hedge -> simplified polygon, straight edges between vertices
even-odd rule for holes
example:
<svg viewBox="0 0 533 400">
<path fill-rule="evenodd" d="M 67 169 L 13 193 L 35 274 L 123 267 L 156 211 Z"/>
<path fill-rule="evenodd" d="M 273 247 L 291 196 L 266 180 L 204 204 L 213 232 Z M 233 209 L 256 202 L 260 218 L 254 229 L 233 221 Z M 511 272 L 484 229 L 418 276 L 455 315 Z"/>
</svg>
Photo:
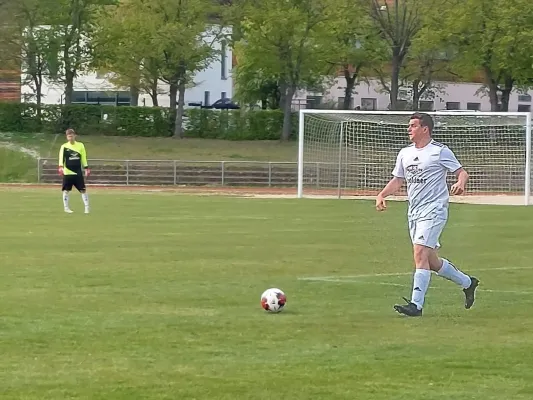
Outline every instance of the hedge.
<svg viewBox="0 0 533 400">
<path fill-rule="evenodd" d="M 151 137 L 171 136 L 173 129 L 173 118 L 168 108 L 152 107 L 139 107 L 99 105 L 42 105 L 40 119 L 35 104 L 27 103 L 0 103 L 0 131 L 9 132 L 35 132 L 56 133 L 64 131 L 68 127 L 72 127 L 84 135 L 132 136 Z M 232 110 L 188 109 L 184 118 L 185 136 L 193 138 L 213 138 L 231 140 L 275 140 L 280 138 L 283 121 L 283 113 L 279 110 Z M 293 117 L 292 139 L 296 138 L 298 121 L 296 112 Z"/>
</svg>

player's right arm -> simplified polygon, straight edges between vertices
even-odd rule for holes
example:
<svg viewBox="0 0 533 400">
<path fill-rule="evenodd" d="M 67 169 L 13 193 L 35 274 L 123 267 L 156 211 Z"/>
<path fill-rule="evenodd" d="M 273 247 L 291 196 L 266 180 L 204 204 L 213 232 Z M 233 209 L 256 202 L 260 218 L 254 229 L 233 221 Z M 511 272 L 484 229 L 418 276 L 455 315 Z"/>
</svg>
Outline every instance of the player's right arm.
<svg viewBox="0 0 533 400">
<path fill-rule="evenodd" d="M 64 164 L 64 146 L 63 144 L 60 148 L 59 154 L 58 165 L 58 173 L 61 175 L 63 175 L 64 171 L 63 172 Z"/>
<path fill-rule="evenodd" d="M 405 176 L 403 168 L 402 160 L 402 156 L 401 151 L 397 157 L 396 164 L 394 169 L 392 173 L 393 177 L 382 190 L 378 195 L 376 199 L 376 208 L 378 211 L 382 211 L 386 209 L 386 203 L 385 198 L 397 192 L 402 186 L 405 180 Z"/>
</svg>

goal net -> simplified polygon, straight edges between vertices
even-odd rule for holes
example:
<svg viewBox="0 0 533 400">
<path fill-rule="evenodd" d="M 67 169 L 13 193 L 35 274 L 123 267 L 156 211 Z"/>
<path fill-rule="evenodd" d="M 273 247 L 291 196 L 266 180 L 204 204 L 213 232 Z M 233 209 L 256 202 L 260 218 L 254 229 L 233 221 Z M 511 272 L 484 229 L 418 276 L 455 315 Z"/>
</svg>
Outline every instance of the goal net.
<svg viewBox="0 0 533 400">
<path fill-rule="evenodd" d="M 409 143 L 407 128 L 412 111 L 350 111 L 328 110 L 301 110 L 299 124 L 298 173 L 298 197 L 322 195 L 338 197 L 376 195 L 390 179 L 398 151 Z M 529 204 L 531 188 L 531 117 L 529 113 L 502 113 L 443 111 L 427 113 L 433 116 L 435 127 L 433 133 L 434 139 L 449 146 L 469 173 L 470 179 L 467 190 L 472 197 L 485 197 L 479 202 L 486 202 L 499 203 L 501 198 L 494 195 L 508 195 L 500 202 L 509 203 L 509 197 L 514 196 L 514 203 Z M 453 174 L 449 174 L 449 183 L 455 182 Z"/>
</svg>

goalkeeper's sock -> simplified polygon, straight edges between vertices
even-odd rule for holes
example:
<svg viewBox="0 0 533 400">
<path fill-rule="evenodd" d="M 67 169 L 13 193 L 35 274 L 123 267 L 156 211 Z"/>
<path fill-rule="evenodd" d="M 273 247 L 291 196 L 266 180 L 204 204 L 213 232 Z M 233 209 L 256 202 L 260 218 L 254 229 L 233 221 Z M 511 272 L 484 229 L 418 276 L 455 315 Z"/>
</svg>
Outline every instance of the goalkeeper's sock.
<svg viewBox="0 0 533 400">
<path fill-rule="evenodd" d="M 472 282 L 470 277 L 455 267 L 451 262 L 446 259 L 442 258 L 442 265 L 441 269 L 437 272 L 438 275 L 459 285 L 464 289 L 469 288 Z"/>
<path fill-rule="evenodd" d="M 65 210 L 69 209 L 69 195 L 68 191 L 63 191 L 62 196 L 63 194 L 63 202 L 64 208 Z"/>
<path fill-rule="evenodd" d="M 83 202 L 86 208 L 90 207 L 89 206 L 89 201 L 88 194 L 86 192 L 81 194 Z"/>
<path fill-rule="evenodd" d="M 424 269 L 416 269 L 414 274 L 413 281 L 413 288 L 412 293 L 411 302 L 415 304 L 420 311 L 423 308 L 425 297 L 426 292 L 429 286 L 430 281 L 431 277 L 431 271 Z"/>
</svg>

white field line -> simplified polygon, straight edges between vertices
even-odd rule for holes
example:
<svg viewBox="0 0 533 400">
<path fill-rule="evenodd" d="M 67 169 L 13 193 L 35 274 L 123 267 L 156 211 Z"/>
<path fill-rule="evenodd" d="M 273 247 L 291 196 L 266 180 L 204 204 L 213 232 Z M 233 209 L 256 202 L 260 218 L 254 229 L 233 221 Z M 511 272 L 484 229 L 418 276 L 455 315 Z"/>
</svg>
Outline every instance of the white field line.
<svg viewBox="0 0 533 400">
<path fill-rule="evenodd" d="M 304 281 L 319 282 L 342 283 L 355 283 L 379 285 L 383 286 L 406 287 L 405 284 L 386 282 L 369 281 L 364 279 L 369 278 L 391 277 L 408 276 L 412 275 L 412 272 L 406 272 L 404 273 L 385 273 L 367 274 L 344 276 L 301 277 L 297 280 Z M 528 295 L 533 294 L 533 291 L 510 290 L 486 289 L 481 286 L 477 289 L 484 292 L 495 293 L 524 294 Z M 532 267 L 498 267 L 494 268 L 477 269 L 476 271 L 493 271 L 501 270 L 499 271 L 516 270 L 528 270 L 533 269 Z M 431 289 L 440 289 L 435 287 L 431 287 Z"/>
</svg>

